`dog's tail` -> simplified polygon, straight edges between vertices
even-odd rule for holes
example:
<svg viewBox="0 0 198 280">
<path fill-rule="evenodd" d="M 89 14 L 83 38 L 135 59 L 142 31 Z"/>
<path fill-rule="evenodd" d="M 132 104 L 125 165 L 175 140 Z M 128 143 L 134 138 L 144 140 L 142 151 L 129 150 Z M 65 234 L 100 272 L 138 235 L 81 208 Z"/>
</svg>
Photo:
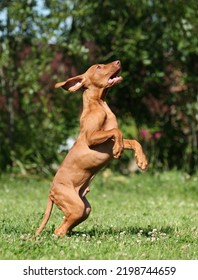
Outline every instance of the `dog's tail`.
<svg viewBox="0 0 198 280">
<path fill-rule="evenodd" d="M 38 235 L 39 235 L 46 225 L 50 217 L 53 207 L 54 202 L 51 200 L 50 195 L 48 198 L 46 210 L 42 221 L 40 227 L 36 230 L 34 238 L 35 237 Z"/>
</svg>

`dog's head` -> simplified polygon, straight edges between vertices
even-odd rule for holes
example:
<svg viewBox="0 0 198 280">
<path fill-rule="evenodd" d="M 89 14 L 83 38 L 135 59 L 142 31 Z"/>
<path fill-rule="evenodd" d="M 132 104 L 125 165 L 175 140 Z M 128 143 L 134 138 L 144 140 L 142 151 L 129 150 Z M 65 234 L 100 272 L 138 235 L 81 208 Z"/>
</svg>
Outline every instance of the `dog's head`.
<svg viewBox="0 0 198 280">
<path fill-rule="evenodd" d="M 71 91 L 75 91 L 81 88 L 103 88 L 105 89 L 117 84 L 121 82 L 122 81 L 122 77 L 118 75 L 121 69 L 121 64 L 119 60 L 118 60 L 108 64 L 97 64 L 90 67 L 84 74 L 76 76 L 77 77 L 70 78 L 63 82 L 57 83 L 54 88 L 58 88 L 61 87 L 66 90 Z"/>
</svg>

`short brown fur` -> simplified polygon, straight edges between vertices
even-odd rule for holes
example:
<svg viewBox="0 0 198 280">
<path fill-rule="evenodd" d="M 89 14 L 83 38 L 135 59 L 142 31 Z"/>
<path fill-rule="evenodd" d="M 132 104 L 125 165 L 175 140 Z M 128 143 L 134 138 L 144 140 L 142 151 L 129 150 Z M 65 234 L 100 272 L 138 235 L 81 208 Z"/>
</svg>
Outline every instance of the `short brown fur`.
<svg viewBox="0 0 198 280">
<path fill-rule="evenodd" d="M 56 88 L 61 87 L 66 90 L 71 91 L 75 91 L 84 87 L 83 98 L 83 110 L 80 119 L 80 132 L 78 137 L 73 146 L 68 153 L 58 170 L 54 178 L 50 189 L 46 211 L 42 222 L 35 234 L 36 237 L 44 228 L 50 216 L 54 202 L 64 213 L 64 218 L 60 226 L 55 230 L 54 234 L 62 237 L 80 223 L 88 218 L 91 210 L 91 207 L 85 195 L 89 192 L 89 184 L 99 170 L 109 162 L 113 158 L 120 158 L 124 149 L 134 150 L 137 164 L 142 170 L 146 170 L 148 165 L 146 157 L 140 144 L 135 140 L 123 139 L 122 132 L 119 130 L 116 117 L 110 109 L 105 100 L 108 88 L 109 88 L 121 82 L 122 78 L 117 76 L 121 68 L 121 64 L 119 60 L 108 64 L 97 64 L 92 66 L 83 74 L 69 79 L 55 85 Z"/>
</svg>

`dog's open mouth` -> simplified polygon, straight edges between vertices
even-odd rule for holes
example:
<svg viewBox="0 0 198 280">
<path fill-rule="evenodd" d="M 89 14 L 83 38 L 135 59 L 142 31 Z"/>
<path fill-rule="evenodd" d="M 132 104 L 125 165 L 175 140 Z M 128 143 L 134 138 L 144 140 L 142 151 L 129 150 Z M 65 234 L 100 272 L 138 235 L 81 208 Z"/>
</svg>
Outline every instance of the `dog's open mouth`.
<svg viewBox="0 0 198 280">
<path fill-rule="evenodd" d="M 118 76 L 118 75 L 120 71 L 120 69 L 118 70 L 114 73 L 112 74 L 108 80 L 108 84 L 111 85 L 116 84 L 122 81 L 122 77 L 120 76 Z"/>
</svg>

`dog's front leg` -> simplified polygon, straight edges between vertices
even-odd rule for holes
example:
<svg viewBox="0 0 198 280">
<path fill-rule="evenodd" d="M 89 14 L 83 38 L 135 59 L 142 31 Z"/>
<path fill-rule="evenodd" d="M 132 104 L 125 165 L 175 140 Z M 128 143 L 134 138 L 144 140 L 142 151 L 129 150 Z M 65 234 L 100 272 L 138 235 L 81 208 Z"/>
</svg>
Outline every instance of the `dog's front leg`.
<svg viewBox="0 0 198 280">
<path fill-rule="evenodd" d="M 113 154 L 114 158 L 120 158 L 122 154 L 124 148 L 122 134 L 120 130 L 116 128 L 113 129 L 105 131 L 101 130 L 102 131 L 97 131 L 87 134 L 87 143 L 89 147 L 104 143 L 106 141 L 110 139 L 111 139 L 114 141 L 113 150 Z"/>
<path fill-rule="evenodd" d="M 138 167 L 142 169 L 142 170 L 146 170 L 148 167 L 148 162 L 146 157 L 143 151 L 142 147 L 139 142 L 138 142 L 135 140 L 123 139 L 124 149 L 134 150 L 135 154 L 135 156 Z"/>
</svg>

